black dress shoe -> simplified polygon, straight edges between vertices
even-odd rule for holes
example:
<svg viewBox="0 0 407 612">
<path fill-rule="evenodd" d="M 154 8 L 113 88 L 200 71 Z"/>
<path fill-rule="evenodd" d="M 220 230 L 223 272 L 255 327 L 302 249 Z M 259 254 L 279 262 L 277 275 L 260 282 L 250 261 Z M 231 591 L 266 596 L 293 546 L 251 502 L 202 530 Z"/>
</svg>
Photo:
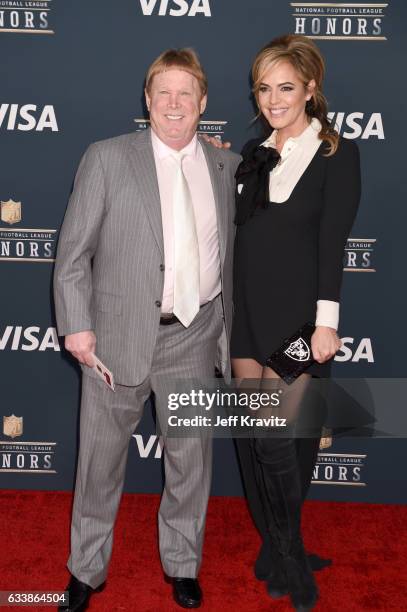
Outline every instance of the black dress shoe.
<svg viewBox="0 0 407 612">
<path fill-rule="evenodd" d="M 202 600 L 202 592 L 197 579 L 187 578 L 180 578 L 172 578 L 173 590 L 173 596 L 176 603 L 183 608 L 196 608 L 200 607 Z"/>
<path fill-rule="evenodd" d="M 85 583 L 72 576 L 68 585 L 65 590 L 69 595 L 69 605 L 60 605 L 57 612 L 83 612 L 87 609 L 90 597 L 95 592 L 99 592 L 103 589 L 104 583 L 96 589 L 94 589 Z"/>
</svg>

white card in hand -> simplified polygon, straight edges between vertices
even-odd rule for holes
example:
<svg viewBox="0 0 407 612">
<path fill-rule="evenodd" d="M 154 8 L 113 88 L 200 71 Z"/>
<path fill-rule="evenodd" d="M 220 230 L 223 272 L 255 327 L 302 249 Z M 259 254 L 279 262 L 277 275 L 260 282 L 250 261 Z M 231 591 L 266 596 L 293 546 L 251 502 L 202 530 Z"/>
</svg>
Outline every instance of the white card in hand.
<svg viewBox="0 0 407 612">
<path fill-rule="evenodd" d="M 115 391 L 114 377 L 111 371 L 99 360 L 97 356 L 93 354 L 95 364 L 92 368 L 96 373 L 107 385 L 112 391 Z"/>
</svg>

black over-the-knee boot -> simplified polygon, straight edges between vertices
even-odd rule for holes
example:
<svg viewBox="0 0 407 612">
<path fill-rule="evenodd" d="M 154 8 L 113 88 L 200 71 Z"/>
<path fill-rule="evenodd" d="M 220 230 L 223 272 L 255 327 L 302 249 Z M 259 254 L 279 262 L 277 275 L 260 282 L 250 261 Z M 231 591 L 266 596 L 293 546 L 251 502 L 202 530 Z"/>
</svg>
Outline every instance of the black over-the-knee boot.
<svg viewBox="0 0 407 612">
<path fill-rule="evenodd" d="M 253 447 L 251 438 L 236 438 L 235 442 L 238 454 L 241 472 L 248 505 L 254 523 L 262 539 L 262 543 L 254 565 L 254 571 L 255 577 L 259 580 L 268 580 L 276 578 L 274 576 L 279 554 L 276 545 L 273 544 L 264 512 L 264 505 L 260 497 L 257 472 L 258 468 L 258 462 Z"/>
<path fill-rule="evenodd" d="M 235 441 L 247 500 L 250 512 L 255 525 L 262 539 L 262 543 L 254 565 L 254 575 L 259 580 L 273 580 L 275 572 L 275 563 L 278 558 L 276 547 L 272 540 L 264 515 L 263 504 L 261 500 L 257 482 L 256 471 L 257 461 L 251 440 L 247 438 L 237 438 Z M 319 438 L 296 438 L 295 442 L 297 455 L 297 461 L 300 473 L 302 499 L 303 503 L 308 492 L 319 447 Z M 318 555 L 312 554 L 309 559 L 313 570 L 319 570 L 331 564 L 330 560 L 321 559 Z"/>
<path fill-rule="evenodd" d="M 280 555 L 280 568 L 285 577 L 288 590 L 294 608 L 298 611 L 304 612 L 313 608 L 318 598 L 318 593 L 313 574 L 306 556 L 301 535 L 301 509 L 302 505 L 301 484 L 299 474 L 295 444 L 294 438 L 260 437 L 252 441 L 258 464 L 256 471 L 263 504 L 273 542 L 277 542 Z M 279 589 L 281 581 L 279 578 L 273 594 L 271 581 L 269 585 L 269 591 L 271 595 L 278 596 L 285 594 L 284 590 Z"/>
</svg>

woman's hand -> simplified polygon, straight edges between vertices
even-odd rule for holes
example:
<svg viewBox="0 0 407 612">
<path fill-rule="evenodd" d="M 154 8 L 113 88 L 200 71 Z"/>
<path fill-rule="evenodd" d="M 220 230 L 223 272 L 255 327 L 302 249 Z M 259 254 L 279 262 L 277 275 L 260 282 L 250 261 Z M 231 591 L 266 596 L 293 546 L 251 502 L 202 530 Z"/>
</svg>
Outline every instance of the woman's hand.
<svg viewBox="0 0 407 612">
<path fill-rule="evenodd" d="M 203 138 L 210 144 L 216 148 L 227 149 L 231 148 L 231 143 L 229 142 L 222 142 L 222 140 L 213 136 L 210 136 L 206 134 L 202 134 Z"/>
<path fill-rule="evenodd" d="M 342 343 L 334 329 L 329 327 L 321 326 L 317 326 L 311 338 L 311 346 L 314 359 L 319 363 L 324 363 L 333 357 L 341 347 Z"/>
<path fill-rule="evenodd" d="M 332 434 L 332 430 L 331 430 L 324 427 L 322 429 L 319 447 L 319 450 L 323 450 L 327 449 L 331 447 L 333 442 Z"/>
</svg>

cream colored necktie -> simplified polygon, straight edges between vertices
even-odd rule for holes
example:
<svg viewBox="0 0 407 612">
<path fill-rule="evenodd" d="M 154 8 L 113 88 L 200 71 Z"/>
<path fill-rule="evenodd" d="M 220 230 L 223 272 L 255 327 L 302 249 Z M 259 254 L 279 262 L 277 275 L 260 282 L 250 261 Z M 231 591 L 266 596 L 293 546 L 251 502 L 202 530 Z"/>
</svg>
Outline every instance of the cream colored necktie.
<svg viewBox="0 0 407 612">
<path fill-rule="evenodd" d="M 173 312 L 185 327 L 189 326 L 198 312 L 200 307 L 199 249 L 193 205 L 190 191 L 183 171 L 182 164 L 185 155 L 174 151 L 172 155 L 177 165 L 176 175 L 174 183 L 173 212 L 174 234 L 174 303 Z"/>
</svg>

